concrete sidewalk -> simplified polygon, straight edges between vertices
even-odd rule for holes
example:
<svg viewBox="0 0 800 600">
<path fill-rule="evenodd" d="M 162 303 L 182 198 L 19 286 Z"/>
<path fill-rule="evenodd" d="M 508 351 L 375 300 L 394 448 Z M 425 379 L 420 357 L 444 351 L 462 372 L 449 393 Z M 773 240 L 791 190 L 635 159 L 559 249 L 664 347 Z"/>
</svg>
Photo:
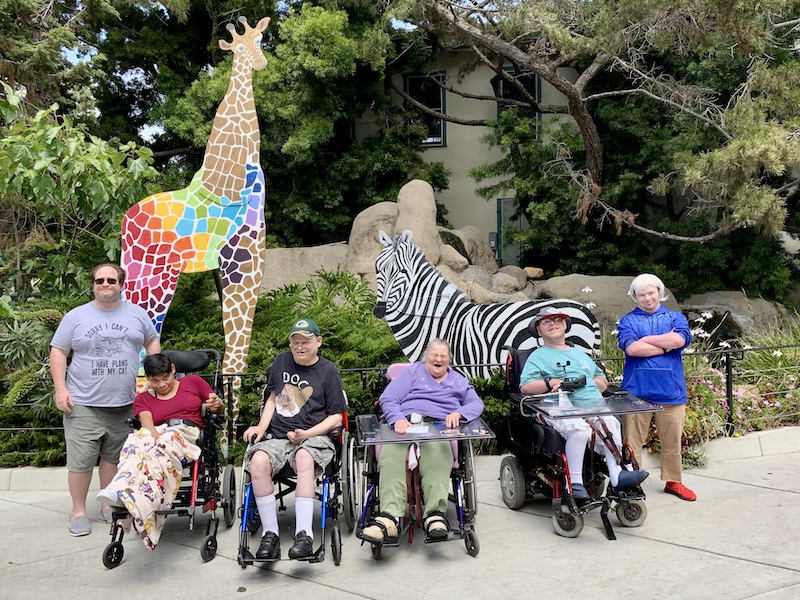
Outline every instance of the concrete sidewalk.
<svg viewBox="0 0 800 600">
<path fill-rule="evenodd" d="M 170 517 L 158 549 L 149 553 L 137 538 L 126 536 L 124 561 L 113 571 L 102 566 L 102 551 L 110 540 L 105 524 L 93 521 L 93 535 L 72 539 L 65 531 L 69 506 L 65 475 L 61 469 L 17 469 L 0 471 L 0 526 L 3 532 L 0 547 L 0 589 L 4 598 L 123 599 L 161 594 L 171 600 L 240 599 L 276 594 L 281 597 L 394 599 L 399 598 L 533 598 L 540 597 L 616 599 L 736 599 L 793 600 L 800 597 L 800 428 L 789 428 L 711 443 L 709 468 L 686 471 L 684 482 L 698 493 L 698 502 L 687 503 L 665 493 L 656 468 L 644 485 L 649 515 L 641 528 L 625 529 L 612 517 L 617 541 L 605 540 L 597 510 L 586 517 L 586 527 L 577 539 L 557 537 L 550 523 L 550 501 L 541 498 L 525 504 L 521 511 L 511 511 L 503 504 L 497 479 L 501 457 L 476 458 L 480 505 L 476 524 L 482 550 L 476 558 L 468 556 L 461 541 L 426 546 L 418 536 L 414 544 L 385 550 L 380 562 L 352 535 L 345 534 L 341 566 L 335 566 L 329 551 L 325 562 L 317 565 L 285 561 L 263 569 L 256 566 L 243 570 L 237 565 L 238 523 L 230 530 L 220 527 L 218 556 L 208 564 L 201 561 L 199 550 L 204 533 L 205 517 L 199 517 L 196 531 L 187 531 L 187 519 Z M 291 543 L 293 509 L 280 516 L 284 557 Z M 90 518 L 96 518 L 100 507 L 90 504 Z"/>
</svg>

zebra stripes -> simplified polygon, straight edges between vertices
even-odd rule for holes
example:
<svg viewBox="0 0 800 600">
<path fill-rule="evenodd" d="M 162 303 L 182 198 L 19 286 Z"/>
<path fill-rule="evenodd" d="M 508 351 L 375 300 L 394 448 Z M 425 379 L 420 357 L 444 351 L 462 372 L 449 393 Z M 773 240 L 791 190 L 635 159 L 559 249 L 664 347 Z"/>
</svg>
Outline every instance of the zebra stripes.
<svg viewBox="0 0 800 600">
<path fill-rule="evenodd" d="M 411 241 L 412 233 L 407 230 L 393 239 L 381 230 L 379 238 L 384 247 L 376 259 L 377 303 L 373 313 L 379 318 L 385 318 L 404 353 L 410 361 L 419 360 L 428 341 L 435 338 L 447 339 L 452 346 L 453 362 L 466 377 L 490 377 L 491 369 L 487 364 L 504 364 L 507 352 L 503 347 L 526 349 L 538 346 L 538 340 L 526 330 L 530 321 L 544 306 L 555 306 L 570 316 L 571 325 L 567 337 L 568 341 L 594 355 L 600 352 L 600 327 L 593 314 L 583 304 L 567 299 L 493 304 L 475 304 L 428 261 L 419 247 Z"/>
</svg>

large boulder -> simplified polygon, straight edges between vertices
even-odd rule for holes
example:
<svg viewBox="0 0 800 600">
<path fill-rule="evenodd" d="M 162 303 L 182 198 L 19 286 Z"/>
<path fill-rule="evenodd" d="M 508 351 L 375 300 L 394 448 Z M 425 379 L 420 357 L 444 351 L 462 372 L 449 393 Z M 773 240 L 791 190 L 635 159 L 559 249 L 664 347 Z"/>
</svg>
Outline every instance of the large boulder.
<svg viewBox="0 0 800 600">
<path fill-rule="evenodd" d="M 369 281 L 374 290 L 375 282 L 375 260 L 383 247 L 378 238 L 379 231 L 384 231 L 390 236 L 394 236 L 395 226 L 399 211 L 397 203 L 393 202 L 382 202 L 369 207 L 356 216 L 352 226 L 349 241 L 347 245 L 346 270 L 359 275 L 362 279 Z"/>
<path fill-rule="evenodd" d="M 412 180 L 401 188 L 397 198 L 398 214 L 395 226 L 395 233 L 410 230 L 413 234 L 412 241 L 422 249 L 427 259 L 434 265 L 439 264 L 441 240 L 436 224 L 436 203 L 433 189 L 429 183 L 419 180 Z"/>
<path fill-rule="evenodd" d="M 291 283 L 304 284 L 313 279 L 315 273 L 320 269 L 334 272 L 338 270 L 344 270 L 348 253 L 348 245 L 342 242 L 312 247 L 294 248 L 277 248 L 267 249 L 265 255 L 266 268 L 261 288 L 262 292 L 275 290 Z"/>
<path fill-rule="evenodd" d="M 481 267 L 491 274 L 494 274 L 498 269 L 495 254 L 490 247 L 488 242 L 484 237 L 480 230 L 473 226 L 466 226 L 460 229 L 446 231 L 458 237 L 462 242 L 472 265 Z M 444 228 L 439 228 L 440 232 Z"/>
<path fill-rule="evenodd" d="M 602 324 L 612 326 L 623 316 L 636 307 L 635 302 L 627 295 L 633 276 L 591 276 L 579 274 L 571 274 L 565 276 L 553 277 L 537 286 L 537 293 L 540 298 L 568 298 L 590 306 L 591 310 Z M 667 300 L 662 303 L 671 310 L 682 311 L 680 306 L 666 289 Z"/>
<path fill-rule="evenodd" d="M 703 319 L 708 323 L 721 323 L 724 330 L 724 337 L 735 337 L 760 329 L 764 329 L 776 324 L 780 319 L 788 317 L 786 309 L 779 305 L 760 298 L 748 298 L 741 291 L 715 291 L 694 295 L 681 303 L 683 311 L 689 315 L 690 320 L 698 318 L 704 313 L 711 313 L 711 317 Z"/>
<path fill-rule="evenodd" d="M 493 275 L 491 281 L 491 289 L 500 294 L 508 294 L 508 295 L 516 293 L 520 288 L 520 287 L 516 278 L 504 272 L 500 271 Z M 524 289 L 524 284 L 521 288 Z"/>
<path fill-rule="evenodd" d="M 516 287 L 517 290 L 523 290 L 526 286 L 528 282 L 528 277 L 526 272 L 520 267 L 513 265 L 507 265 L 500 268 L 498 271 L 514 278 L 517 282 Z"/>
<path fill-rule="evenodd" d="M 443 264 L 449 267 L 456 272 L 460 272 L 469 267 L 468 259 L 460 254 L 455 248 L 447 244 L 443 244 L 440 248 L 440 264 Z"/>
<path fill-rule="evenodd" d="M 491 275 L 484 269 L 474 265 L 472 265 L 461 271 L 458 277 L 463 281 L 469 283 L 475 283 L 485 288 L 489 288 L 491 284 Z"/>
</svg>

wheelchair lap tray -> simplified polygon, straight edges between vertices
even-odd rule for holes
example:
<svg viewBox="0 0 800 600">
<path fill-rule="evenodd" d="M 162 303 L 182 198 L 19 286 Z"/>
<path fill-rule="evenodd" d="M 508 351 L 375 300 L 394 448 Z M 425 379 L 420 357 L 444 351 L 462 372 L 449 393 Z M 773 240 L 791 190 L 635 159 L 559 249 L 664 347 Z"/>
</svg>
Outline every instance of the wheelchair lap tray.
<svg viewBox="0 0 800 600">
<path fill-rule="evenodd" d="M 391 443 L 406 443 L 414 441 L 420 441 L 440 439 L 465 438 L 470 439 L 493 438 L 494 434 L 480 417 L 470 422 L 462 423 L 458 429 L 447 429 L 443 420 L 434 421 L 426 420 L 411 426 L 406 434 L 397 434 L 387 423 L 381 422 L 374 414 L 366 414 L 356 416 L 356 423 L 359 443 L 365 445 L 371 445 Z"/>
<path fill-rule="evenodd" d="M 381 424 L 377 416 L 373 414 L 356 415 L 356 423 L 359 440 L 363 442 L 373 440 L 378 434 L 380 430 Z"/>
</svg>

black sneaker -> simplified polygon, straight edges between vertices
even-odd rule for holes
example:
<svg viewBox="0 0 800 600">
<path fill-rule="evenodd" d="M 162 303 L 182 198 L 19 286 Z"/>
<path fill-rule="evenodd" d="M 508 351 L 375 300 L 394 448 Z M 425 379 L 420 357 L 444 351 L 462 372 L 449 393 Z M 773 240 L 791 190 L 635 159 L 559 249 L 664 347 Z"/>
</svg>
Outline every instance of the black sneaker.
<svg viewBox="0 0 800 600">
<path fill-rule="evenodd" d="M 307 535 L 305 531 L 300 531 L 295 536 L 295 543 L 289 550 L 289 558 L 292 559 L 306 558 L 312 555 L 313 551 L 313 546 L 312 539 Z"/>
<path fill-rule="evenodd" d="M 260 560 L 280 560 L 280 541 L 278 535 L 273 532 L 269 531 L 263 535 L 262 540 L 255 557 Z"/>
</svg>

